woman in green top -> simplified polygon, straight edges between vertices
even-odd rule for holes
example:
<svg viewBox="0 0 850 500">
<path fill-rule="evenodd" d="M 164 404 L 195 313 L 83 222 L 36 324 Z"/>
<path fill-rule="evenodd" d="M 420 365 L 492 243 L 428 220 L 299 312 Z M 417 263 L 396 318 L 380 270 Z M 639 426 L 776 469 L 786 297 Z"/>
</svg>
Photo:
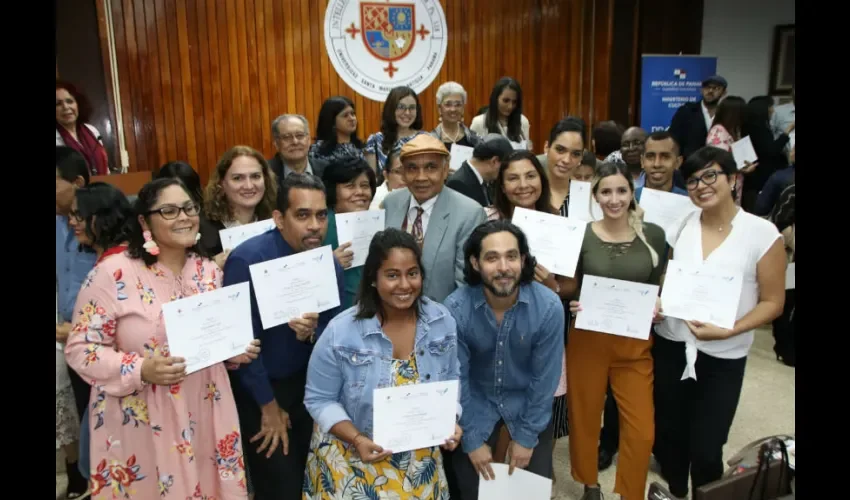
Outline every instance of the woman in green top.
<svg viewBox="0 0 850 500">
<path fill-rule="evenodd" d="M 351 267 L 353 253 L 349 248 L 352 242 L 338 242 L 335 214 L 341 214 L 368 210 L 376 191 L 377 185 L 375 173 L 362 158 L 352 157 L 344 157 L 327 165 L 321 177 L 325 185 L 328 210 L 328 228 L 324 244 L 330 244 L 337 259 L 344 269 L 344 294 L 341 305 L 344 310 L 356 304 L 356 296 L 362 276 L 362 266 Z"/>
<path fill-rule="evenodd" d="M 598 484 L 598 446 L 603 408 L 609 379 L 620 413 L 620 440 L 615 489 L 623 500 L 645 499 L 645 485 L 654 438 L 653 375 L 652 342 L 649 331 L 646 340 L 574 328 L 573 320 L 567 351 L 568 418 L 570 425 L 570 453 L 573 477 L 585 486 L 584 500 L 602 499 Z M 584 275 L 658 285 L 666 266 L 665 233 L 658 225 L 642 222 L 642 210 L 635 204 L 633 179 L 623 164 L 603 163 L 596 166 L 591 192 L 603 211 L 603 219 L 587 225 L 574 280 L 565 283 L 571 296 L 576 298 Z M 572 300 L 569 308 L 573 315 L 582 309 L 579 300 Z"/>
</svg>

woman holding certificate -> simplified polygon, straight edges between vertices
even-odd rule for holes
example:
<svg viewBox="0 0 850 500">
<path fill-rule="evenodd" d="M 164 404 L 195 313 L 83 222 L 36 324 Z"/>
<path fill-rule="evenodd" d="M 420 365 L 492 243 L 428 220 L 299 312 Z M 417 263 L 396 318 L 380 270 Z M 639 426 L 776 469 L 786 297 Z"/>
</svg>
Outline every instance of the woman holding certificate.
<svg viewBox="0 0 850 500">
<path fill-rule="evenodd" d="M 328 208 L 328 228 L 324 244 L 330 244 L 334 251 L 334 255 L 344 269 L 344 293 L 341 304 L 342 311 L 354 305 L 363 273 L 363 266 L 351 267 L 354 255 L 350 248 L 353 242 L 347 241 L 340 244 L 337 231 L 336 214 L 341 214 L 368 210 L 377 188 L 377 182 L 375 173 L 363 158 L 341 158 L 326 166 L 322 176 L 326 191 L 326 200 Z"/>
<path fill-rule="evenodd" d="M 448 500 L 449 492 L 440 446 L 435 446 L 397 453 L 372 440 L 376 432 L 395 431 L 399 429 L 376 429 L 373 421 L 374 389 L 459 380 L 456 322 L 444 306 L 421 295 L 424 278 L 420 249 L 412 235 L 396 229 L 387 229 L 376 234 L 371 242 L 363 273 L 358 304 L 341 313 L 331 321 L 315 345 L 309 364 L 304 404 L 317 424 L 311 444 L 303 491 L 304 500 L 332 497 L 339 499 L 371 498 L 382 492 L 391 497 Z M 448 450 L 455 450 L 461 437 L 461 428 L 454 424 L 454 435 L 446 436 L 441 446 Z M 461 411 L 456 401 L 451 401 L 451 423 Z"/>
<path fill-rule="evenodd" d="M 746 212 L 734 203 L 734 186 L 738 170 L 733 154 L 710 146 L 695 151 L 680 168 L 691 200 L 701 210 L 686 216 L 677 233 L 669 236 L 673 262 L 691 266 L 707 266 L 730 271 L 742 277 L 740 297 L 713 292 L 708 285 L 702 287 L 712 307 L 711 315 L 726 316 L 726 309 L 735 311 L 733 328 L 726 329 L 707 322 L 691 321 L 668 317 L 657 327 L 653 353 L 655 364 L 655 406 L 659 449 L 655 451 L 671 493 L 679 498 L 687 496 L 689 474 L 694 489 L 719 479 L 724 471 L 723 451 L 740 397 L 747 356 L 754 339 L 754 330 L 774 320 L 782 313 L 785 296 L 784 283 L 786 255 L 779 231 L 771 222 Z"/>
<path fill-rule="evenodd" d="M 219 233 L 220 230 L 270 219 L 275 208 L 278 188 L 278 180 L 261 153 L 248 146 L 236 146 L 224 153 L 209 178 L 204 197 L 205 208 L 204 214 L 210 223 L 204 225 L 210 227 L 215 233 L 203 236 L 202 245 L 213 257 L 216 263 L 222 269 L 231 248 L 223 248 Z"/>
<path fill-rule="evenodd" d="M 160 179 L 143 186 L 134 207 L 137 217 L 130 220 L 127 252 L 115 254 L 97 264 L 83 284 L 76 303 L 72 330 L 65 352 L 68 365 L 94 386 L 90 401 L 91 489 L 93 499 L 130 498 L 156 498 L 167 495 L 180 498 L 212 497 L 229 500 L 247 499 L 238 417 L 225 368 L 222 362 L 186 376 L 185 359 L 170 357 L 161 310 L 165 302 L 221 287 L 221 271 L 213 262 L 200 256 L 197 249 L 199 205 L 193 201 L 182 183 L 174 179 Z M 255 358 L 260 349 L 253 343 L 245 353 L 228 361 L 244 364 Z"/>
<path fill-rule="evenodd" d="M 602 415 L 609 381 L 620 412 L 620 442 L 615 487 L 614 491 L 626 500 L 643 499 L 654 437 L 653 404 L 653 362 L 651 354 L 650 311 L 646 311 L 646 331 L 612 334 L 577 327 L 574 319 L 567 348 L 567 394 L 570 429 L 570 453 L 573 477 L 585 486 L 584 500 L 594 500 L 602 498 L 598 483 L 598 448 Z M 567 281 L 567 293 L 576 297 L 579 283 L 594 277 L 656 286 L 660 284 L 666 260 L 664 231 L 657 225 L 642 222 L 642 210 L 635 204 L 633 178 L 623 164 L 599 163 L 592 184 L 592 195 L 601 207 L 603 219 L 587 225 L 574 279 Z M 622 309 L 629 309 L 632 299 L 615 296 L 600 303 L 584 302 L 580 298 L 569 303 L 571 313 L 581 315 L 582 305 L 597 312 L 610 303 L 625 305 Z M 604 328 L 607 319 L 604 312 L 597 322 Z M 622 315 L 633 313 L 627 310 Z"/>
</svg>

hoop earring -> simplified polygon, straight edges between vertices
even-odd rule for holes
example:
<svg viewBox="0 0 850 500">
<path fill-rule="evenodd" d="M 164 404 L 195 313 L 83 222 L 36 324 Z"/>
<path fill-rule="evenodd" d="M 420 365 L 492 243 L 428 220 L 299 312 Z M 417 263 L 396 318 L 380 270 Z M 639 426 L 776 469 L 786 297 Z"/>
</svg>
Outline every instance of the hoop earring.
<svg viewBox="0 0 850 500">
<path fill-rule="evenodd" d="M 156 242 L 153 240 L 151 232 L 147 230 L 143 232 L 143 237 L 145 241 L 143 247 L 150 255 L 156 256 L 160 254 L 160 250 Z"/>
</svg>

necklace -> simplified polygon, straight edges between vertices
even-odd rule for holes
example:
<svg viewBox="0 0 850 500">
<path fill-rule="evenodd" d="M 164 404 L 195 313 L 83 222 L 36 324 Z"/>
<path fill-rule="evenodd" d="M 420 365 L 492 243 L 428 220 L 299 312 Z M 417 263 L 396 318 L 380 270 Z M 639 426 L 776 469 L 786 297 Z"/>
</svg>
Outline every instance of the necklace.
<svg viewBox="0 0 850 500">
<path fill-rule="evenodd" d="M 452 137 L 450 136 L 443 125 L 441 125 L 441 127 L 442 135 L 446 138 L 453 143 L 455 143 L 460 139 L 463 132 L 462 128 L 458 125 L 456 134 Z"/>
</svg>

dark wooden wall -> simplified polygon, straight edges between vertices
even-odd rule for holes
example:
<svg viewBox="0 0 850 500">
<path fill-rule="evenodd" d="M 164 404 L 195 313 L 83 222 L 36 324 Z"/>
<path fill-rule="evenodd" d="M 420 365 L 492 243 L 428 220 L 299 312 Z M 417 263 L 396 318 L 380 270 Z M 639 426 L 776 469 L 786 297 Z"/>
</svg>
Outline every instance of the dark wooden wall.
<svg viewBox="0 0 850 500">
<path fill-rule="evenodd" d="M 323 21 L 327 0 L 108 0 L 112 13 L 123 124 L 131 171 L 150 170 L 170 160 L 186 160 L 205 178 L 223 152 L 236 144 L 249 144 L 270 157 L 274 152 L 269 124 L 279 113 L 303 113 L 314 126 L 322 100 L 335 94 L 347 95 L 355 101 L 361 139 L 378 130 L 382 104 L 359 96 L 337 76 L 324 50 Z M 420 95 L 426 131 L 437 125 L 435 91 L 442 82 L 458 81 L 469 93 L 465 120 L 468 124 L 479 107 L 486 105 L 494 82 L 503 75 L 518 78 L 524 90 L 524 112 L 529 119 L 536 152 L 541 152 L 551 126 L 566 114 L 578 114 L 591 124 L 612 118 L 628 123 L 636 123 L 639 51 L 636 42 L 647 31 L 639 25 L 646 19 L 675 23 L 673 19 L 642 13 L 645 7 L 673 0 L 441 0 L 447 17 L 449 42 L 445 63 L 438 78 Z M 101 20 L 99 28 L 101 41 L 105 44 L 106 14 L 100 1 L 95 1 Z"/>
<path fill-rule="evenodd" d="M 104 67 L 104 51 L 99 36 L 99 21 L 97 15 L 97 0 L 54 0 L 56 19 L 56 67 L 57 77 L 72 83 L 85 94 L 92 106 L 92 115 L 90 122 L 100 132 L 109 155 L 110 168 L 119 169 L 120 164 L 114 128 L 115 118 L 112 103 L 111 95 L 107 88 L 107 74 Z"/>
</svg>

